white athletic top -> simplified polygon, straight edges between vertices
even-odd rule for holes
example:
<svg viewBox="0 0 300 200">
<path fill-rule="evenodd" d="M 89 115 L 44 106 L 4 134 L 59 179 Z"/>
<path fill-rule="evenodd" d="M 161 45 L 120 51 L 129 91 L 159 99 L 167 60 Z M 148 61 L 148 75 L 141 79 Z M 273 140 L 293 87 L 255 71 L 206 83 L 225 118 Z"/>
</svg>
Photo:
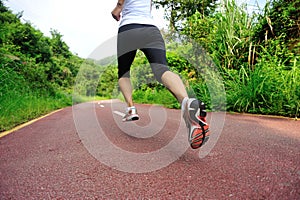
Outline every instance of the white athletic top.
<svg viewBox="0 0 300 200">
<path fill-rule="evenodd" d="M 155 25 L 155 23 L 152 17 L 151 12 L 151 0 L 125 0 L 124 6 L 122 10 L 122 19 L 121 19 L 119 27 L 120 27 L 127 24 L 134 24 L 132 23 L 139 24 L 144 24 Z"/>
</svg>

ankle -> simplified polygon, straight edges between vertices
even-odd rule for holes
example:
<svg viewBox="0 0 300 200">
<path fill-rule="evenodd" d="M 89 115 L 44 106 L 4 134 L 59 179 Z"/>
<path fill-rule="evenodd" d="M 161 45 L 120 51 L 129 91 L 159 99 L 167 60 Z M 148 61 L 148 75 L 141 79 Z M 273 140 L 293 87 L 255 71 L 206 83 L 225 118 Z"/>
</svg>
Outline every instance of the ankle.
<svg viewBox="0 0 300 200">
<path fill-rule="evenodd" d="M 136 107 L 134 106 L 129 106 L 128 105 L 127 110 L 136 109 Z"/>
<path fill-rule="evenodd" d="M 185 106 L 189 98 L 187 97 L 186 97 L 182 100 L 181 104 L 181 108 L 182 114 L 185 110 L 185 107 L 187 106 Z"/>
</svg>

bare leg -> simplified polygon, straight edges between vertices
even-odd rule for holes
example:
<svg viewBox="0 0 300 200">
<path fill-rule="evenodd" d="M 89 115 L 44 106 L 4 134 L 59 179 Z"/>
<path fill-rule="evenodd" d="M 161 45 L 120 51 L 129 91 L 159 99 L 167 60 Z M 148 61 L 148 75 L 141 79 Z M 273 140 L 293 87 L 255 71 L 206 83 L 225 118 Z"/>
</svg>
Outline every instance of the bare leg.
<svg viewBox="0 0 300 200">
<path fill-rule="evenodd" d="M 130 79 L 131 78 L 123 77 L 121 78 L 120 78 L 118 82 L 119 84 L 120 89 L 123 95 L 128 106 L 128 107 L 132 107 L 133 106 L 132 93 L 132 87 Z"/>
<path fill-rule="evenodd" d="M 180 77 L 176 74 L 170 71 L 166 71 L 162 76 L 161 78 L 164 85 L 165 86 L 170 90 L 177 99 L 178 100 L 181 105 L 183 100 L 186 97 L 188 97 L 188 95 L 184 85 Z"/>
</svg>

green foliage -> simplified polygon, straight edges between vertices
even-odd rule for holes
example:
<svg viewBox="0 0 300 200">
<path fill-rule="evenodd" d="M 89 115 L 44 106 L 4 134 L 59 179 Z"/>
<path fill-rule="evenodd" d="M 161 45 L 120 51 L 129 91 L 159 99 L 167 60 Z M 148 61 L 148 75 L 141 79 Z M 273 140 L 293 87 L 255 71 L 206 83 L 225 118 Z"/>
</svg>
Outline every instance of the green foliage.
<svg viewBox="0 0 300 200">
<path fill-rule="evenodd" d="M 187 36 L 188 42 L 193 43 L 193 59 L 200 55 L 198 49 L 199 44 L 206 49 L 218 68 L 224 79 L 224 84 L 226 88 L 227 109 L 240 112 L 246 112 L 268 114 L 283 115 L 293 117 L 299 116 L 299 90 L 295 88 L 299 87 L 299 52 L 295 48 L 291 48 L 291 44 L 299 44 L 299 26 L 295 26 L 299 20 L 298 13 L 294 12 L 299 10 L 298 1 L 273 1 L 270 5 L 266 5 L 264 13 L 249 15 L 245 6 L 238 6 L 234 0 L 228 0 L 220 10 L 212 15 L 206 16 L 198 12 L 189 18 L 183 25 L 183 30 L 181 33 Z M 194 84 L 193 87 L 197 95 L 209 92 L 211 97 L 214 97 L 209 88 L 207 89 L 201 84 Z M 210 99 L 202 95 L 201 98 L 210 102 Z M 278 34 L 271 37 L 272 31 Z M 293 31 L 290 36 L 288 30 Z"/>
<path fill-rule="evenodd" d="M 76 81 L 75 85 L 74 92 L 76 95 L 85 96 L 95 96 L 99 78 L 100 73 L 97 69 L 96 65 L 91 62 L 85 62 L 80 66 L 80 70 L 78 74 L 77 73 Z"/>
<path fill-rule="evenodd" d="M 117 82 L 117 66 L 113 65 L 101 66 L 97 64 L 92 60 L 87 60 L 81 64 L 79 73 L 78 73 L 74 84 L 75 86 L 73 92 L 75 102 L 78 97 L 92 97 L 96 96 L 106 98 L 112 98 L 116 96 Z"/>
<path fill-rule="evenodd" d="M 256 31 L 256 39 L 258 42 L 262 42 L 266 40 L 281 37 L 285 43 L 295 42 L 296 39 L 299 43 L 300 33 L 300 29 L 299 25 L 300 19 L 300 0 L 274 0 L 269 2 L 263 11 L 265 11 L 258 16 L 258 23 Z"/>
<path fill-rule="evenodd" d="M 133 99 L 134 97 L 135 102 L 142 103 L 151 104 L 155 104 L 162 105 L 168 108 L 180 108 L 180 105 L 176 99 L 167 89 L 162 86 L 158 86 L 153 88 L 148 87 L 143 89 L 135 90 L 133 94 Z"/>
<path fill-rule="evenodd" d="M 198 78 L 195 69 L 191 64 L 185 57 L 174 51 L 170 51 L 168 52 L 167 53 L 167 58 L 168 66 L 170 69 L 172 71 L 179 74 L 184 79 L 191 81 L 195 80 Z"/>
<path fill-rule="evenodd" d="M 138 50 L 137 55 L 133 63 L 130 74 L 131 74 L 131 79 L 132 85 L 134 89 L 143 89 L 148 87 L 152 88 L 158 85 L 154 76 L 151 69 L 150 65 L 147 60 L 143 53 L 140 50 L 139 52 Z"/>
<path fill-rule="evenodd" d="M 54 55 L 58 55 L 62 56 L 66 58 L 70 58 L 72 55 L 70 51 L 69 52 L 69 47 L 67 45 L 62 39 L 63 36 L 58 32 L 58 31 L 54 30 L 49 31 L 51 32 L 52 40 L 51 39 L 52 47 L 52 51 Z"/>
<path fill-rule="evenodd" d="M 73 56 L 69 51 L 68 47 L 62 40 L 62 36 L 57 32 L 53 31 L 51 38 L 44 36 L 40 31 L 35 29 L 29 22 L 23 23 L 21 21 L 22 13 L 15 15 L 0 2 L 0 85 L 0 131 L 6 130 L 14 126 L 61 107 L 71 105 L 72 101 L 70 93 L 73 85 L 76 74 L 83 59 Z"/>
<path fill-rule="evenodd" d="M 108 65 L 100 76 L 99 84 L 97 88 L 97 96 L 111 98 L 115 97 L 117 91 L 116 91 L 118 87 L 117 86 L 118 83 L 117 82 L 118 79 L 117 74 L 117 66 L 115 65 Z"/>
<path fill-rule="evenodd" d="M 238 69 L 244 62 L 252 63 L 254 46 L 252 40 L 252 32 L 253 28 L 252 19 L 247 13 L 246 8 L 237 6 L 234 0 L 226 1 L 225 5 L 221 11 L 212 16 L 205 16 L 198 12 L 191 16 L 185 24 L 182 33 L 188 36 L 188 37 L 208 51 L 216 64 L 220 69 L 227 68 L 233 68 Z"/>
<path fill-rule="evenodd" d="M 180 106 L 175 98 L 162 84 L 158 83 L 145 56 L 139 51 L 136 57 L 132 66 L 131 73 L 131 79 L 134 90 L 134 101 L 142 103 L 151 103 L 160 104 L 172 108 L 177 108 Z M 188 61 L 188 60 L 175 51 L 167 51 L 167 57 L 168 67 L 174 72 L 180 75 L 183 80 L 188 80 L 192 82 L 197 80 L 197 74 L 195 70 L 192 65 Z"/>
<path fill-rule="evenodd" d="M 286 70 L 284 66 L 277 66 L 277 63 L 264 60 L 258 64 L 253 71 L 243 67 L 238 71 L 234 70 L 230 70 L 230 78 L 225 82 L 227 89 L 227 100 L 228 110 L 243 112 L 258 113 L 265 114 L 282 115 L 291 117 L 295 117 L 299 116 L 300 100 L 300 94 L 299 85 L 300 75 L 299 62 L 295 61 L 294 65 L 291 70 Z"/>
<path fill-rule="evenodd" d="M 8 130 L 16 125 L 27 121 L 43 114 L 47 113 L 51 111 L 71 104 L 71 100 L 70 96 L 65 95 L 61 93 L 57 92 L 53 95 L 48 94 L 46 90 L 37 89 L 33 90 L 32 88 L 32 84 L 26 80 L 26 77 L 22 76 L 18 72 L 14 70 L 13 66 L 9 63 L 5 64 L 0 64 L 0 78 L 1 82 L 0 93 L 0 131 Z"/>
<path fill-rule="evenodd" d="M 201 13 L 206 16 L 210 14 L 215 10 L 217 0 L 200 0 L 202 1 L 196 0 L 154 0 L 154 2 L 157 6 L 157 7 L 161 6 L 167 11 L 166 16 L 169 21 L 170 19 L 170 28 L 174 28 L 178 30 L 180 30 L 182 21 L 184 21 L 195 13 L 197 12 Z"/>
<path fill-rule="evenodd" d="M 274 40 L 277 44 L 276 52 L 280 51 L 283 53 L 277 54 L 279 60 L 281 59 L 285 60 L 290 58 L 290 63 L 294 59 L 288 53 L 300 54 L 300 25 L 299 27 L 300 19 L 300 0 L 290 0 L 286 1 L 280 0 L 275 0 L 268 3 L 264 9 L 263 12 L 258 15 L 257 23 L 255 27 L 253 37 L 256 43 L 261 45 L 257 47 L 257 51 L 263 51 L 262 47 L 268 48 L 273 42 Z"/>
</svg>

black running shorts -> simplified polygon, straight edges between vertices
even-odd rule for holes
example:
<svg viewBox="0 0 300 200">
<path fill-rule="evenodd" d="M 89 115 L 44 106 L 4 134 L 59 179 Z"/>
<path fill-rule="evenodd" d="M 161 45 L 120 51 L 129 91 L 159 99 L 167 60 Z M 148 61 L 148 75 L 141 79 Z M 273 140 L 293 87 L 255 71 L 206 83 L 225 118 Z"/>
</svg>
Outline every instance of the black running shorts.
<svg viewBox="0 0 300 200">
<path fill-rule="evenodd" d="M 125 77 L 130 77 L 130 68 L 135 56 L 138 49 L 142 51 L 145 55 L 149 62 L 156 79 L 161 83 L 161 78 L 163 73 L 170 70 L 167 66 L 166 52 L 165 48 L 165 44 L 161 34 L 159 30 L 156 26 L 151 25 L 133 24 L 129 24 L 120 27 L 118 33 L 117 45 L 118 67 L 118 78 Z"/>
</svg>

